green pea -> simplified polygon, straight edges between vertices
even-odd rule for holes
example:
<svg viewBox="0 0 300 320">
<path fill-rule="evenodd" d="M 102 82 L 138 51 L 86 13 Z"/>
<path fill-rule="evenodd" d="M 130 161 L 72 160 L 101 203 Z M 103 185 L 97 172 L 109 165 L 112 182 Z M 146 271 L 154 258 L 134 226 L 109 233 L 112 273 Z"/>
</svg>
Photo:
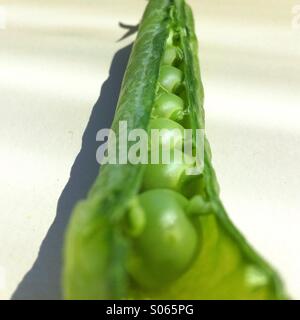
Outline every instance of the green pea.
<svg viewBox="0 0 300 320">
<path fill-rule="evenodd" d="M 152 149 L 153 136 L 155 132 L 153 129 L 159 130 L 159 144 L 163 150 L 168 150 L 168 149 L 172 150 L 175 148 L 182 149 L 183 142 L 184 136 L 184 129 L 181 125 L 174 121 L 166 118 L 160 118 L 156 119 L 152 119 L 149 124 L 150 143 Z"/>
<path fill-rule="evenodd" d="M 169 33 L 166 43 L 167 46 L 171 46 L 173 45 L 174 37 L 175 35 L 173 30 L 171 29 L 169 32 Z"/>
<path fill-rule="evenodd" d="M 142 287 L 149 289 L 163 286 L 175 280 L 183 274 L 191 264 L 199 248 L 199 234 L 193 221 L 186 215 L 185 210 L 188 206 L 188 200 L 179 194 L 173 191 L 162 189 L 156 189 L 144 193 L 138 196 L 138 200 L 139 206 L 132 206 L 130 210 L 142 211 L 145 218 L 145 225 L 139 236 L 133 237 L 127 265 L 128 271 L 134 281 Z"/>
<path fill-rule="evenodd" d="M 168 91 L 171 92 L 175 92 L 178 87 L 179 87 L 183 80 L 183 75 L 182 71 L 177 68 L 172 66 L 165 65 L 163 66 L 162 66 L 160 70 L 159 81 L 160 85 Z"/>
<path fill-rule="evenodd" d="M 176 47 L 172 46 L 168 46 L 165 51 L 164 55 L 162 59 L 162 64 L 167 65 L 172 65 L 175 61 L 177 57 L 177 51 Z"/>
<path fill-rule="evenodd" d="M 168 93 L 163 93 L 161 94 L 160 94 L 156 101 L 154 106 L 153 115 L 154 117 L 163 118 L 169 118 L 169 119 L 177 121 L 182 119 L 184 114 L 184 103 L 183 99 L 182 99 L 176 95 Z"/>
<path fill-rule="evenodd" d="M 193 162 L 185 163 L 184 160 L 184 154 L 178 150 L 179 159 L 171 159 L 171 164 L 161 164 L 163 163 L 155 164 L 147 164 L 144 172 L 143 182 L 142 186 L 144 190 L 147 190 L 159 188 L 164 188 L 171 189 L 177 191 L 181 191 L 182 186 L 189 177 L 186 174 L 186 169 L 193 167 Z"/>
<path fill-rule="evenodd" d="M 172 45 L 167 45 L 162 60 L 162 65 L 171 65 L 178 64 L 183 58 L 183 54 L 182 50 L 178 47 L 176 47 L 171 44 Z"/>
</svg>

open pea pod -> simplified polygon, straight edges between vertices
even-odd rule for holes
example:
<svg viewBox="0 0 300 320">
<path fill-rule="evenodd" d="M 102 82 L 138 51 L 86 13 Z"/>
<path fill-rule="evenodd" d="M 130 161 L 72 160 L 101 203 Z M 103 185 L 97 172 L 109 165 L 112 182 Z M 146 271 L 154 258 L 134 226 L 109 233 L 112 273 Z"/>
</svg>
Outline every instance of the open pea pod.
<svg viewBox="0 0 300 320">
<path fill-rule="evenodd" d="M 132 164 L 105 164 L 85 200 L 79 203 L 74 210 L 67 230 L 64 251 L 63 287 L 65 299 L 285 299 L 286 295 L 279 277 L 267 263 L 252 249 L 227 216 L 219 197 L 219 188 L 211 162 L 211 155 L 208 142 L 205 138 L 204 169 L 201 175 L 195 179 L 184 179 L 182 167 L 175 165 L 159 165 L 154 168 L 150 165 Z M 123 138 L 119 128 L 120 121 L 127 121 L 128 129 L 170 128 L 204 129 L 203 89 L 200 77 L 197 42 L 191 10 L 183 0 L 150 0 L 142 20 L 126 71 L 112 128 L 117 134 L 117 142 Z"/>
</svg>

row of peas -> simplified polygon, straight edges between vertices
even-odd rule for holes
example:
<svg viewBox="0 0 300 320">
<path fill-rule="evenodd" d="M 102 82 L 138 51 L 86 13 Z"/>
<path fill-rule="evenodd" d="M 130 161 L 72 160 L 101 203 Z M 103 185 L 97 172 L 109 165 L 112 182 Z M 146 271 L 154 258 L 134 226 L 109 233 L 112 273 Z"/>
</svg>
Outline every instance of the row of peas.
<svg viewBox="0 0 300 320">
<path fill-rule="evenodd" d="M 212 210 L 199 194 L 188 200 L 183 194 L 183 188 L 188 179 L 185 174 L 186 164 L 182 163 L 171 162 L 170 164 L 147 164 L 145 170 L 141 192 L 132 202 L 126 218 L 126 232 L 132 238 L 130 254 L 128 259 L 127 268 L 133 281 L 146 290 L 155 290 L 171 283 L 181 276 L 191 265 L 201 247 L 201 228 L 199 220 L 199 214 L 207 214 Z M 175 43 L 176 36 L 171 31 L 162 60 L 158 83 L 158 88 L 151 119 L 149 129 L 166 129 L 170 130 L 177 129 L 183 132 L 182 120 L 186 115 L 187 106 L 184 100 L 184 74 L 182 70 L 183 56 L 182 50 Z M 165 131 L 169 138 L 175 138 Z"/>
</svg>

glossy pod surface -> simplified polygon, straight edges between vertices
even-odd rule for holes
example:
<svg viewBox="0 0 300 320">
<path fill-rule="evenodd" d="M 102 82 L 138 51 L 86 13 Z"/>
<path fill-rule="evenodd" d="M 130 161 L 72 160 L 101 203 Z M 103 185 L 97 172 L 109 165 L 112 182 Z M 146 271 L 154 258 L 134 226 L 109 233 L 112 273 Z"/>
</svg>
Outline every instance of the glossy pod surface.
<svg viewBox="0 0 300 320">
<path fill-rule="evenodd" d="M 79 203 L 74 210 L 66 235 L 64 254 L 64 294 L 67 299 L 274 299 L 286 299 L 281 281 L 276 273 L 252 248 L 229 219 L 219 197 L 219 188 L 212 165 L 209 144 L 205 139 L 204 160 L 204 171 L 193 180 L 186 176 L 186 164 L 171 163 L 163 164 L 160 157 L 157 165 L 105 165 L 85 200 Z M 123 83 L 117 110 L 112 128 L 116 131 L 118 141 L 121 135 L 118 131 L 119 121 L 127 121 L 129 130 L 139 128 L 146 130 L 157 129 L 167 130 L 159 139 L 159 149 L 169 145 L 171 151 L 178 150 L 183 153 L 181 132 L 185 129 L 204 129 L 203 92 L 198 61 L 198 51 L 191 9 L 186 4 L 184 0 L 150 0 L 139 28 L 137 39 L 133 48 Z M 150 148 L 155 145 L 150 137 Z"/>
</svg>

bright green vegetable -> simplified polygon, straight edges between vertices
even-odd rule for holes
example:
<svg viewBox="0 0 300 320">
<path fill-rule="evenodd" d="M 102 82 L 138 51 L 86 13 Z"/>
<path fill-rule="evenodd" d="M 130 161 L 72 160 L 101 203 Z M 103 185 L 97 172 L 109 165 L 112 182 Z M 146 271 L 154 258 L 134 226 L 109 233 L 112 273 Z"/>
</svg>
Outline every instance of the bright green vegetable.
<svg viewBox="0 0 300 320">
<path fill-rule="evenodd" d="M 229 219 L 219 197 L 219 188 L 212 165 L 210 147 L 205 140 L 204 170 L 200 175 L 190 179 L 184 179 L 183 166 L 177 166 L 173 163 L 165 166 L 160 160 L 158 165 L 105 165 L 85 200 L 79 203 L 75 209 L 67 231 L 64 255 L 64 294 L 67 299 L 254 299 L 285 299 L 286 295 L 278 275 L 251 247 Z M 124 79 L 113 127 L 119 141 L 119 121 L 127 121 L 129 130 L 139 128 L 146 130 L 153 129 L 168 129 L 160 141 L 161 146 L 171 144 L 171 150 L 182 150 L 183 139 L 169 130 L 204 129 L 203 90 L 199 70 L 197 40 L 195 34 L 192 13 L 184 0 L 150 0 L 143 18 Z M 156 104 L 162 93 L 175 95 L 184 101 L 169 107 L 170 100 Z M 183 112 L 183 120 L 173 116 L 178 111 Z M 150 146 L 154 146 L 152 138 Z"/>
<path fill-rule="evenodd" d="M 158 96 L 158 97 L 155 103 L 153 111 L 153 116 L 157 118 L 168 118 L 175 121 L 182 120 L 184 113 L 184 101 L 178 96 L 174 94 L 167 93 L 163 93 Z"/>
<path fill-rule="evenodd" d="M 161 160 L 159 164 L 151 164 L 145 165 L 145 170 L 143 178 L 143 183 L 142 185 L 144 190 L 154 189 L 159 188 L 164 188 L 173 190 L 181 192 L 182 188 L 187 180 L 191 179 L 186 172 L 188 168 L 192 168 L 194 166 L 193 159 L 190 159 L 189 162 L 185 162 L 184 156 L 188 158 L 188 155 L 184 155 L 180 150 L 178 153 L 178 159 L 175 159 L 174 154 L 170 164 L 163 164 Z"/>
<path fill-rule="evenodd" d="M 183 55 L 183 54 L 180 48 L 173 45 L 173 36 L 174 36 L 171 32 L 167 41 L 166 47 L 165 50 L 161 63 L 163 65 L 173 65 L 178 64 L 182 61 Z"/>
<path fill-rule="evenodd" d="M 172 46 L 166 47 L 164 55 L 162 59 L 162 64 L 171 65 L 174 63 L 178 56 L 178 52 L 176 47 Z"/>
<path fill-rule="evenodd" d="M 159 83 L 162 87 L 164 89 L 170 92 L 175 92 L 183 81 L 183 74 L 181 70 L 175 67 L 165 65 L 161 67 L 160 72 L 159 79 Z"/>
<path fill-rule="evenodd" d="M 184 128 L 178 123 L 169 119 L 163 118 L 156 119 L 150 120 L 149 125 L 149 131 L 152 130 L 150 138 L 150 143 L 156 142 L 153 136 L 154 133 L 157 133 L 159 140 L 159 144 L 166 150 L 170 145 L 170 149 L 179 148 L 177 149 L 182 149 L 183 142 L 184 136 Z"/>
<path fill-rule="evenodd" d="M 128 268 L 130 274 L 137 283 L 143 287 L 150 288 L 156 288 L 176 280 L 188 267 L 191 263 L 199 246 L 199 225 L 194 225 L 194 222 L 187 215 L 185 210 L 188 206 L 188 201 L 181 195 L 172 191 L 161 189 L 156 189 L 141 194 L 138 198 L 137 204 L 131 207 L 130 211 L 137 211 L 145 217 L 145 227 L 139 234 L 132 238 L 132 250 L 129 255 Z"/>
</svg>

